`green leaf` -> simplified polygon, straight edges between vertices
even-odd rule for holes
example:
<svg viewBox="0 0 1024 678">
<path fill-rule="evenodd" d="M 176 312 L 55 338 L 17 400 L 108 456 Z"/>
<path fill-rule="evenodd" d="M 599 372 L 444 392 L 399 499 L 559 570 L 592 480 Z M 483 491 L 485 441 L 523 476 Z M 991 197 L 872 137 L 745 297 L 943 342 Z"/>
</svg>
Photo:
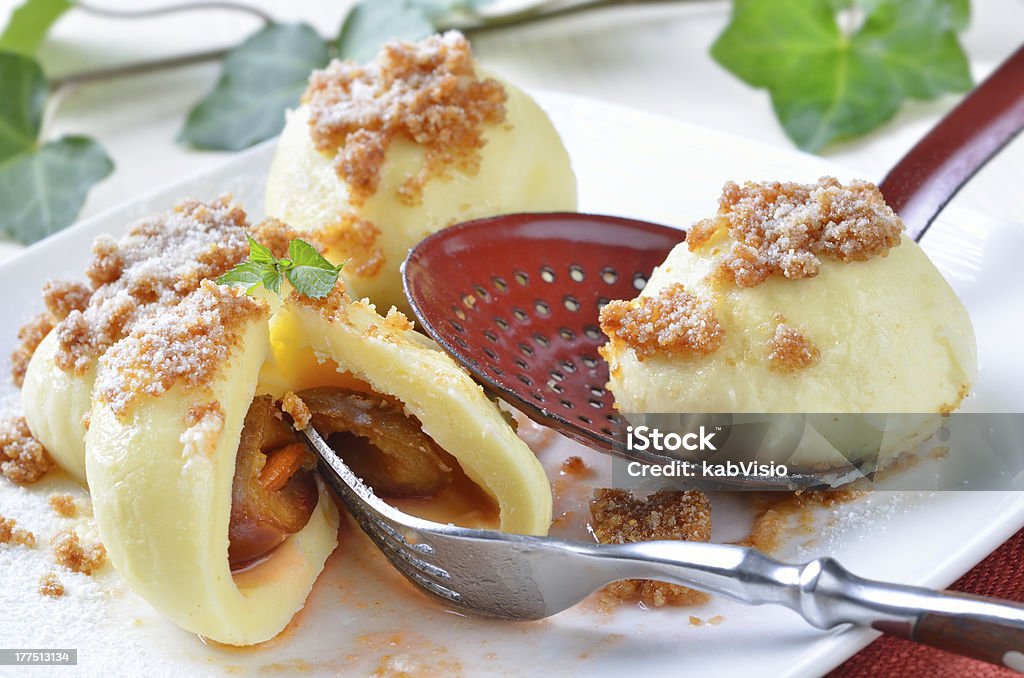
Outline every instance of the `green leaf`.
<svg viewBox="0 0 1024 678">
<path fill-rule="evenodd" d="M 249 260 L 256 263 L 262 264 L 277 265 L 277 260 L 271 250 L 258 242 L 246 233 L 249 246 Z"/>
<path fill-rule="evenodd" d="M 91 186 L 108 175 L 113 170 L 113 163 L 96 141 L 84 137 L 66 137 L 44 144 L 40 147 L 11 157 L 0 163 L 0 231 L 24 243 L 31 243 L 55 232 L 71 223 L 80 209 Z"/>
<path fill-rule="evenodd" d="M 211 92 L 191 111 L 178 139 L 199 148 L 219 150 L 240 150 L 278 134 L 283 127 L 285 109 L 296 105 L 305 89 L 310 72 L 326 65 L 329 59 L 327 45 L 311 27 L 305 24 L 278 24 L 273 22 L 235 48 L 227 55 L 220 80 Z"/>
<path fill-rule="evenodd" d="M 712 57 L 749 85 L 770 90 L 774 110 L 787 134 L 803 149 L 814 151 L 830 143 L 866 133 L 889 120 L 906 98 L 931 99 L 944 93 L 965 91 L 972 86 L 967 61 L 955 33 L 966 25 L 970 14 L 967 0 L 742 0 L 735 3 L 731 22 L 712 46 Z M 836 18 L 839 11 L 866 13 L 864 23 L 849 35 L 843 33 Z"/>
<path fill-rule="evenodd" d="M 434 33 L 435 29 L 425 10 L 412 4 L 407 0 L 362 0 L 351 9 L 345 19 L 335 45 L 339 57 L 352 59 L 362 62 L 372 59 L 377 53 L 382 44 L 391 39 L 418 40 Z"/>
<path fill-rule="evenodd" d="M 289 281 L 298 292 L 310 298 L 317 299 L 327 296 L 334 287 L 341 269 L 342 265 L 335 266 L 328 261 L 310 244 L 300 239 L 293 239 L 289 245 L 290 266 L 286 267 L 285 273 Z"/>
<path fill-rule="evenodd" d="M 265 272 L 266 266 L 250 261 L 243 261 L 230 270 L 220 276 L 216 280 L 217 284 L 224 285 L 245 287 L 247 293 L 250 293 L 263 282 L 263 277 Z"/>
<path fill-rule="evenodd" d="M 6 27 L 0 37 L 0 49 L 27 55 L 34 55 L 52 24 L 73 5 L 69 0 L 27 0 L 12 12 Z"/>
<path fill-rule="evenodd" d="M 48 94 L 48 87 L 42 71 L 37 62 L 31 58 L 12 53 L 0 52 L 0 89 L 4 93 L 0 98 L 0 162 L 34 148 L 40 129 L 43 112 Z"/>
<path fill-rule="evenodd" d="M 493 0 L 408 0 L 408 4 L 420 9 L 431 19 L 436 19 L 455 12 L 460 12 L 473 13 L 477 11 L 488 4 L 492 4 Z"/>
</svg>

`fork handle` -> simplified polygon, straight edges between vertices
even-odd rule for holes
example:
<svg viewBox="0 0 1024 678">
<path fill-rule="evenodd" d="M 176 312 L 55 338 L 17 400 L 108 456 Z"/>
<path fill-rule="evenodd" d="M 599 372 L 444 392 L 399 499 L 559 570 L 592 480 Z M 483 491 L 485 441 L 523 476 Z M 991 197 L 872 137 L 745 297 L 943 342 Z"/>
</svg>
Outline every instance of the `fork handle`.
<svg viewBox="0 0 1024 678">
<path fill-rule="evenodd" d="M 847 624 L 865 627 L 1024 672 L 1024 605 L 989 598 L 876 581 L 853 575 L 832 558 L 821 558 L 802 564 L 785 564 L 750 548 L 717 544 L 686 542 L 650 542 L 592 547 L 590 553 L 606 563 L 616 561 L 606 572 L 620 578 L 651 578 L 689 586 L 751 604 L 779 604 L 795 610 L 817 628 L 830 629 Z"/>
<path fill-rule="evenodd" d="M 874 581 L 853 575 L 832 559 L 823 558 L 801 566 L 802 584 L 797 608 L 812 624 L 829 628 L 845 623 L 867 626 L 890 635 L 895 635 L 947 651 L 999 665 L 1024 673 L 1024 605 L 977 596 Z"/>
</svg>

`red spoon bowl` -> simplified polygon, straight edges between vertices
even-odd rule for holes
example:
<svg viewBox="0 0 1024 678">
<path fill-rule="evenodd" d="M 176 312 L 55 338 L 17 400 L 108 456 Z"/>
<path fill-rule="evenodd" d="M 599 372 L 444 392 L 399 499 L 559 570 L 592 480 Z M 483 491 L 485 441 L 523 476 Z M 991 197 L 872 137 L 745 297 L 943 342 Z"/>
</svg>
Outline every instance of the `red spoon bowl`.
<svg viewBox="0 0 1024 678">
<path fill-rule="evenodd" d="M 634 298 L 672 248 L 686 238 L 684 230 L 621 217 L 568 213 L 506 215 L 464 223 L 439 232 L 422 241 L 410 254 L 403 268 L 405 293 L 424 330 L 491 391 L 539 422 L 593 448 L 622 450 L 622 421 L 613 405 L 614 397 L 607 389 L 608 367 L 596 350 L 607 341 L 598 324 L 599 311 L 609 300 Z"/>
</svg>

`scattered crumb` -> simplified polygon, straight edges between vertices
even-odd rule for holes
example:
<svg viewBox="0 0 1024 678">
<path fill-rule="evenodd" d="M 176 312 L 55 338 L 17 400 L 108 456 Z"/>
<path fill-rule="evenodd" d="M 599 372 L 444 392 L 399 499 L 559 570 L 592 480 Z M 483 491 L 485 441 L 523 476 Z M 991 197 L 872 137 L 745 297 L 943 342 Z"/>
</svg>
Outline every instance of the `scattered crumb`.
<svg viewBox="0 0 1024 678">
<path fill-rule="evenodd" d="M 20 342 L 19 346 L 13 351 L 10 357 L 12 368 L 12 379 L 15 385 L 20 388 L 23 384 L 28 365 L 36 349 L 53 327 L 49 314 L 44 313 L 37 315 L 18 330 L 17 337 Z"/>
<path fill-rule="evenodd" d="M 784 372 L 794 372 L 798 370 L 807 368 L 817 363 L 821 358 L 820 350 L 806 337 L 804 328 L 797 329 L 780 321 L 776 327 L 774 334 L 768 343 L 769 350 L 768 359 L 772 369 Z"/>
<path fill-rule="evenodd" d="M 833 508 L 859 499 L 871 493 L 869 490 L 851 488 L 847 489 L 820 491 L 808 491 L 797 493 L 774 491 L 751 493 L 747 495 L 753 504 L 754 512 L 754 520 L 748 536 L 736 543 L 755 548 L 766 553 L 771 553 L 780 547 L 785 530 L 795 523 L 798 530 L 805 531 L 814 524 L 814 508 L 819 507 Z"/>
<path fill-rule="evenodd" d="M 725 617 L 721 615 L 716 615 L 707 620 L 710 625 L 718 625 L 725 621 Z"/>
<path fill-rule="evenodd" d="M 306 428 L 312 416 L 311 412 L 301 398 L 291 391 L 288 391 L 285 395 L 281 402 L 281 406 L 284 412 L 290 415 L 298 429 Z"/>
<path fill-rule="evenodd" d="M 948 446 L 938 446 L 933 448 L 929 452 L 929 456 L 933 459 L 937 460 L 945 458 L 949 455 L 950 449 Z"/>
<path fill-rule="evenodd" d="M 34 548 L 36 544 L 35 536 L 32 532 L 17 528 L 17 521 L 0 516 L 0 544 L 11 544 L 23 546 L 27 548 Z"/>
<path fill-rule="evenodd" d="M 582 476 L 587 475 L 589 471 L 589 468 L 580 456 L 570 456 L 562 463 L 560 470 L 560 475 Z"/>
<path fill-rule="evenodd" d="M 731 252 L 722 262 L 719 270 L 723 277 L 742 287 L 756 286 L 772 275 L 782 275 L 791 280 L 816 276 L 820 268 L 820 257 L 825 256 L 845 262 L 867 260 L 875 256 L 885 256 L 891 248 L 899 245 L 903 225 L 874 184 L 856 180 L 845 186 L 832 177 L 823 177 L 815 184 L 800 184 L 789 182 L 746 183 L 741 186 L 731 181 L 724 184 L 717 217 L 697 223 L 686 236 L 689 249 L 695 251 L 711 240 L 715 234 L 727 229 L 733 241 Z"/>
<path fill-rule="evenodd" d="M 39 583 L 38 591 L 41 595 L 53 598 L 57 598 L 62 597 L 65 593 L 65 588 L 54 572 L 50 572 L 42 576 Z"/>
<path fill-rule="evenodd" d="M 700 626 L 705 622 L 699 617 L 691 615 L 689 617 L 689 621 L 692 626 L 696 627 Z"/>
<path fill-rule="evenodd" d="M 49 504 L 52 510 L 59 516 L 67 518 L 72 518 L 76 516 L 78 510 L 77 505 L 71 494 L 54 494 L 49 497 Z"/>
<path fill-rule="evenodd" d="M 82 545 L 80 538 L 74 529 L 65 529 L 58 533 L 52 538 L 50 543 L 53 550 L 55 562 L 73 571 L 88 575 L 103 566 L 106 561 L 106 550 L 102 544 L 96 543 L 86 547 Z"/>
<path fill-rule="evenodd" d="M 638 361 L 661 352 L 670 354 L 705 355 L 715 352 L 723 343 L 725 334 L 715 315 L 711 301 L 688 293 L 680 283 L 674 283 L 654 296 L 641 296 L 630 301 L 611 301 L 600 310 L 600 328 L 612 341 L 621 340 L 635 351 Z"/>
<path fill-rule="evenodd" d="M 351 61 L 332 61 L 325 70 L 314 71 L 303 99 L 310 107 L 310 134 L 317 149 L 334 157 L 335 170 L 348 186 L 351 203 L 358 207 L 377 191 L 388 147 L 395 138 L 405 138 L 425 148 L 423 169 L 411 176 L 396 190 L 398 200 L 412 206 L 421 200 L 423 185 L 433 176 L 447 176 L 450 168 L 474 175 L 479 165 L 484 125 L 505 122 L 507 93 L 497 79 L 477 77 L 469 40 L 455 31 L 413 42 L 389 41 L 374 60 L 364 65 Z"/>
<path fill-rule="evenodd" d="M 12 482 L 22 485 L 30 484 L 36 482 L 54 466 L 53 462 L 43 445 L 32 436 L 24 417 L 16 416 L 0 420 L 0 472 Z"/>
<path fill-rule="evenodd" d="M 698 490 L 678 491 L 659 491 L 644 499 L 635 499 L 629 491 L 612 489 L 596 489 L 590 504 L 593 533 L 599 542 L 605 544 L 619 544 L 655 540 L 709 541 L 711 534 L 711 519 L 710 504 L 706 496 Z M 648 606 L 689 605 L 703 603 L 709 598 L 707 594 L 678 585 L 652 580 L 626 580 L 609 584 L 602 592 L 599 605 L 604 609 L 609 609 L 618 603 L 638 601 Z"/>
</svg>

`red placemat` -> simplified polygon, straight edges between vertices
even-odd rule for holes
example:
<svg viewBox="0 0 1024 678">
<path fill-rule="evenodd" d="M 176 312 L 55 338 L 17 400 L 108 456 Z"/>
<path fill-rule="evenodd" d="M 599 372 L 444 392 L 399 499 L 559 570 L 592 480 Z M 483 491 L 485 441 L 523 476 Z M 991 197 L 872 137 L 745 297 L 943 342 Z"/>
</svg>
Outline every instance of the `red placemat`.
<svg viewBox="0 0 1024 678">
<path fill-rule="evenodd" d="M 947 653 L 895 637 L 884 636 L 878 639 L 829 674 L 829 678 L 875 678 L 879 676 L 928 676 L 934 678 L 960 678 L 964 676 L 995 677 L 1003 678 L 1020 675 L 1007 669 L 983 662 Z M 950 587 L 954 590 L 1024 602 L 1024 530 L 1021 530 Z"/>
</svg>

